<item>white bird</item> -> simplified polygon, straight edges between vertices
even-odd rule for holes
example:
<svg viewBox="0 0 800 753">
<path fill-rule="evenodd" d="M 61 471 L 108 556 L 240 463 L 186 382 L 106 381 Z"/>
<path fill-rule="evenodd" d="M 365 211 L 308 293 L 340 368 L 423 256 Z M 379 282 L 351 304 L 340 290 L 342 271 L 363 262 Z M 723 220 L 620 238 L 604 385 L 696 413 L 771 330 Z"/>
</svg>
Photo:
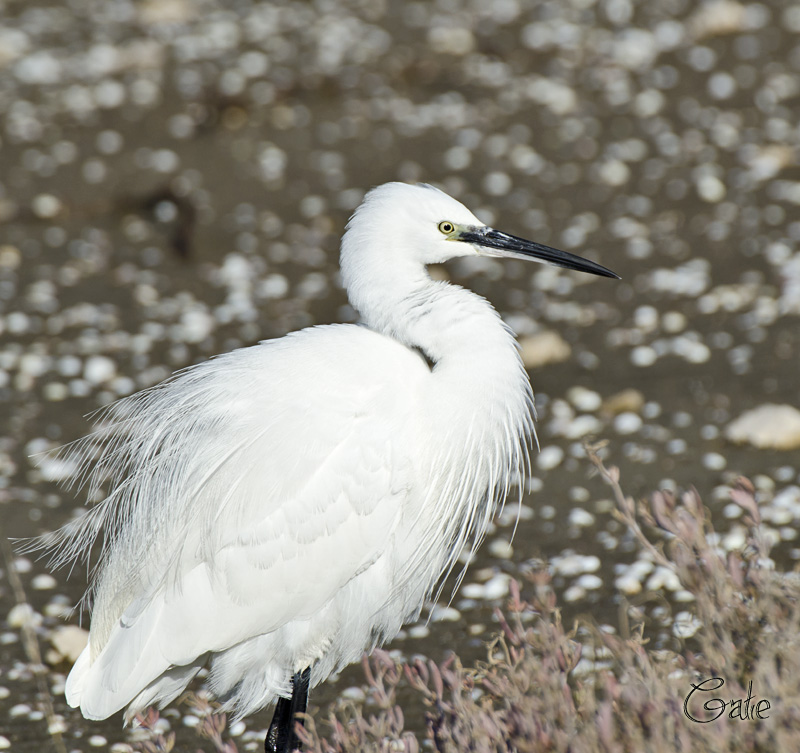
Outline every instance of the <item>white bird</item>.
<svg viewBox="0 0 800 753">
<path fill-rule="evenodd" d="M 316 326 L 207 360 L 108 408 L 106 426 L 66 450 L 93 488 L 109 483 L 107 497 L 76 523 L 51 536 L 58 564 L 86 556 L 100 532 L 104 541 L 87 598 L 93 603 L 89 642 L 66 680 L 66 700 L 90 719 L 103 719 L 127 706 L 127 718 L 153 704 L 163 706 L 179 695 L 202 667 L 209 666 L 208 687 L 236 718 L 278 701 L 266 743 L 268 752 L 295 748 L 294 713 L 305 710 L 308 689 L 395 636 L 403 624 L 414 619 L 467 544 L 476 547 L 513 482 L 526 472 L 533 429 L 533 395 L 513 333 L 485 299 L 456 285 L 430 279 L 425 266 L 457 257 L 509 257 L 539 261 L 608 277 L 617 276 L 597 263 L 488 228 L 460 203 L 431 186 L 390 183 L 370 191 L 349 222 L 341 246 L 341 276 L 350 300 L 364 323 Z"/>
</svg>

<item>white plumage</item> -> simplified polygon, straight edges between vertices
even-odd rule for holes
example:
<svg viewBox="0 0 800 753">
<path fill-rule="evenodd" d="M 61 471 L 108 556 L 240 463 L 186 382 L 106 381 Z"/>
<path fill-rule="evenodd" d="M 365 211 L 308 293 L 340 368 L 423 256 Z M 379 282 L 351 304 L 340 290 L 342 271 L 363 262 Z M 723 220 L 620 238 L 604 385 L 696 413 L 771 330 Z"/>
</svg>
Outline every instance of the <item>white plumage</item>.
<svg viewBox="0 0 800 753">
<path fill-rule="evenodd" d="M 525 472 L 533 425 L 533 396 L 513 335 L 488 302 L 465 289 L 428 278 L 425 265 L 462 255 L 525 256 L 610 276 L 602 267 L 486 228 L 465 206 L 432 187 L 388 184 L 371 191 L 350 222 L 342 243 L 341 268 L 344 285 L 364 324 L 318 326 L 214 358 L 109 408 L 103 428 L 68 449 L 93 484 L 110 482 L 108 497 L 71 527 L 57 533 L 60 562 L 87 553 L 99 532 L 105 540 L 90 592 L 93 603 L 90 642 L 67 679 L 66 696 L 88 718 L 100 719 L 128 706 L 128 714 L 174 699 L 203 665 L 210 666 L 209 688 L 238 717 L 292 693 L 291 676 L 310 666 L 312 687 L 396 634 L 404 623 L 414 618 L 466 544 L 476 545 L 513 480 Z"/>
</svg>

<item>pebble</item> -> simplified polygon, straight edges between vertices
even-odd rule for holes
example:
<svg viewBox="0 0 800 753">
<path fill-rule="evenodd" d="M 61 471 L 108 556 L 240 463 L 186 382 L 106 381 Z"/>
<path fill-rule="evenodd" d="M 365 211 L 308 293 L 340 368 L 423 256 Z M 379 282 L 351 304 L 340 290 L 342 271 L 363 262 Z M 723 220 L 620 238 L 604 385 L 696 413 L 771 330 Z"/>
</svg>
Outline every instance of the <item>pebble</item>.
<svg viewBox="0 0 800 753">
<path fill-rule="evenodd" d="M 705 175 L 698 179 L 697 184 L 697 191 L 700 198 L 707 202 L 716 203 L 722 200 L 726 194 L 726 189 L 724 184 L 718 177 L 711 175 Z"/>
<path fill-rule="evenodd" d="M 674 571 L 662 566 L 658 566 L 648 579 L 646 586 L 647 590 L 652 591 L 656 591 L 664 589 L 671 591 L 677 590 L 681 588 L 681 583 Z"/>
<path fill-rule="evenodd" d="M 723 514 L 725 518 L 730 520 L 737 519 L 744 513 L 744 510 L 738 505 L 734 503 L 728 503 L 723 509 Z M 728 491 L 726 488 L 726 496 Z"/>
<path fill-rule="evenodd" d="M 800 487 L 792 485 L 777 492 L 772 500 L 772 506 L 790 509 L 796 516 L 800 517 Z"/>
<path fill-rule="evenodd" d="M 83 377 L 89 383 L 95 385 L 103 384 L 111 380 L 117 373 L 117 368 L 115 362 L 106 356 L 95 355 L 89 357 L 84 364 Z"/>
<path fill-rule="evenodd" d="M 72 663 L 76 661 L 88 642 L 89 634 L 87 630 L 75 625 L 67 625 L 57 627 L 50 636 L 50 641 L 60 657 Z"/>
<path fill-rule="evenodd" d="M 643 423 L 642 419 L 638 414 L 631 412 L 623 412 L 616 416 L 614 420 L 614 428 L 619 434 L 626 435 L 632 434 L 641 430 Z"/>
<path fill-rule="evenodd" d="M 573 508 L 570 512 L 568 518 L 569 524 L 580 527 L 587 527 L 592 526 L 595 522 L 595 516 L 590 512 L 582 508 Z"/>
<path fill-rule="evenodd" d="M 634 322 L 636 327 L 646 332 L 650 332 L 656 329 L 659 323 L 659 315 L 656 308 L 647 304 L 646 306 L 639 306 L 634 312 Z"/>
<path fill-rule="evenodd" d="M 569 603 L 579 601 L 586 597 L 586 590 L 578 585 L 570 585 L 564 592 L 562 597 L 564 601 Z"/>
<path fill-rule="evenodd" d="M 363 689 L 357 686 L 353 686 L 346 688 L 339 694 L 341 698 L 359 703 L 363 703 L 366 699 L 366 694 Z"/>
<path fill-rule="evenodd" d="M 24 627 L 39 627 L 42 623 L 43 619 L 42 615 L 37 612 L 27 603 L 18 604 L 11 608 L 6 618 L 8 625 L 13 629 L 20 629 Z"/>
<path fill-rule="evenodd" d="M 638 594 L 642 589 L 642 581 L 632 573 L 627 573 L 615 579 L 615 586 L 618 590 L 627 595 L 631 595 Z"/>
<path fill-rule="evenodd" d="M 712 425 L 708 424 L 702 427 L 701 426 L 700 434 L 702 438 L 707 441 L 716 439 L 720 433 L 719 427 Z"/>
<path fill-rule="evenodd" d="M 50 194 L 40 194 L 33 199 L 32 206 L 32 210 L 36 216 L 42 219 L 51 219 L 57 216 L 62 210 L 62 203 L 58 198 Z"/>
<path fill-rule="evenodd" d="M 45 573 L 35 576 L 31 581 L 31 587 L 36 590 L 49 590 L 54 588 L 57 586 L 57 582 L 55 578 L 49 574 Z"/>
<path fill-rule="evenodd" d="M 708 287 L 710 283 L 710 264 L 706 259 L 698 258 L 680 265 L 674 269 L 658 268 L 651 273 L 649 283 L 650 287 L 654 290 L 672 294 L 690 297 L 696 297 L 702 294 Z"/>
<path fill-rule="evenodd" d="M 585 413 L 598 410 L 602 404 L 602 398 L 597 392 L 580 386 L 571 387 L 567 392 L 567 398 L 578 411 Z"/>
<path fill-rule="evenodd" d="M 679 455 L 685 453 L 689 447 L 685 439 L 679 438 L 668 440 L 665 450 L 672 455 Z"/>
<path fill-rule="evenodd" d="M 556 515 L 556 509 L 551 505 L 542 505 L 539 510 L 540 517 L 545 520 L 552 520 Z"/>
<path fill-rule="evenodd" d="M 444 606 L 436 603 L 431 611 L 431 622 L 437 622 L 441 621 L 450 622 L 456 622 L 460 620 L 462 616 L 460 611 L 451 606 Z"/>
<path fill-rule="evenodd" d="M 675 615 L 672 626 L 672 631 L 675 636 L 684 639 L 690 638 L 696 634 L 699 629 L 703 627 L 702 623 L 690 612 L 686 611 L 681 611 Z"/>
<path fill-rule="evenodd" d="M 770 505 L 771 506 L 762 506 L 761 512 L 763 519 L 774 525 L 781 526 L 786 525 L 794 521 L 795 515 L 791 509 L 783 508 Z"/>
<path fill-rule="evenodd" d="M 13 562 L 14 567 L 17 573 L 21 574 L 30 573 L 34 565 L 29 558 L 20 556 L 16 558 Z M 31 454 L 35 454 L 50 448 L 44 439 L 44 444 L 39 444 L 34 447 L 35 442 L 39 443 L 39 439 L 33 441 L 26 446 L 26 450 Z"/>
<path fill-rule="evenodd" d="M 719 453 L 714 452 L 704 453 L 702 460 L 704 467 L 710 470 L 717 471 L 723 470 L 727 465 L 727 461 L 725 457 Z"/>
<path fill-rule="evenodd" d="M 542 448 L 542 449 L 537 457 L 536 462 L 538 468 L 545 471 L 553 469 L 560 465 L 564 457 L 564 451 L 561 447 L 554 445 Z"/>
<path fill-rule="evenodd" d="M 460 590 L 461 596 L 467 599 L 479 600 L 484 598 L 484 591 L 483 584 L 475 583 L 467 583 L 462 586 Z"/>
<path fill-rule="evenodd" d="M 180 332 L 177 339 L 183 342 L 194 343 L 198 343 L 202 341 L 212 332 L 215 327 L 216 323 L 212 315 L 202 305 L 182 313 L 180 323 Z"/>
<path fill-rule="evenodd" d="M 48 725 L 48 733 L 51 735 L 59 734 L 63 735 L 67 732 L 68 728 L 66 721 L 62 716 L 56 715 Z"/>
<path fill-rule="evenodd" d="M 792 450 L 800 448 L 800 411 L 790 405 L 764 404 L 754 409 L 747 411 L 728 425 L 724 431 L 727 439 L 737 444 L 749 444 L 760 449 Z"/>
<path fill-rule="evenodd" d="M 498 539 L 493 539 L 488 545 L 488 549 L 492 556 L 502 559 L 511 559 L 514 550 L 512 544 L 508 541 L 499 537 Z"/>
<path fill-rule="evenodd" d="M 570 357 L 572 350 L 569 344 L 556 331 L 546 331 L 534 335 L 530 335 L 520 338 L 519 343 L 521 356 L 526 369 L 537 369 L 549 364 L 564 362 Z"/>
<path fill-rule="evenodd" d="M 510 502 L 505 504 L 502 511 L 497 519 L 498 524 L 502 526 L 515 525 L 518 521 L 525 521 L 533 519 L 535 516 L 534 510 L 527 505 L 514 502 Z"/>
<path fill-rule="evenodd" d="M 579 439 L 585 436 L 599 434 L 603 428 L 603 422 L 593 415 L 585 414 L 572 419 L 562 419 L 551 422 L 548 428 L 554 436 L 561 436 L 568 439 Z"/>
<path fill-rule="evenodd" d="M 496 196 L 504 196 L 511 190 L 512 184 L 511 178 L 507 173 L 496 171 L 488 173 L 485 177 L 483 182 L 484 188 L 489 195 Z"/>
<path fill-rule="evenodd" d="M 615 582 L 617 588 L 627 594 L 633 594 L 641 591 L 644 579 L 653 571 L 655 566 L 650 560 L 640 559 L 628 565 L 622 564 L 614 568 L 619 574 Z"/>
<path fill-rule="evenodd" d="M 741 526 L 737 526 L 723 536 L 721 543 L 722 548 L 727 552 L 741 550 L 745 545 L 747 538 L 747 531 Z"/>
<path fill-rule="evenodd" d="M 614 416 L 622 413 L 629 412 L 637 413 L 641 411 L 645 403 L 644 395 L 639 391 L 633 388 L 628 388 L 615 394 L 604 401 L 602 407 L 602 411 L 607 414 Z"/>
<path fill-rule="evenodd" d="M 636 366 L 644 368 L 653 365 L 658 358 L 658 354 L 654 348 L 646 345 L 634 347 L 630 354 L 631 363 Z"/>
<path fill-rule="evenodd" d="M 676 311 L 667 311 L 662 318 L 662 324 L 665 331 L 669 333 L 678 333 L 687 327 L 687 319 L 685 315 Z"/>
<path fill-rule="evenodd" d="M 484 585 L 484 597 L 488 600 L 494 600 L 503 598 L 507 596 L 509 591 L 511 576 L 504 573 L 500 573 L 487 581 Z"/>
<path fill-rule="evenodd" d="M 597 590 L 603 586 L 603 582 L 601 578 L 593 574 L 583 574 L 575 581 L 575 585 L 586 590 Z"/>
<path fill-rule="evenodd" d="M 549 564 L 551 571 L 555 574 L 567 577 L 571 577 L 587 573 L 593 573 L 600 569 L 601 563 L 600 559 L 594 555 L 584 555 L 569 553 L 551 558 Z"/>
<path fill-rule="evenodd" d="M 578 486 L 574 486 L 569 489 L 568 494 L 569 499 L 571 502 L 584 504 L 589 502 L 592 495 L 587 488 Z"/>
<path fill-rule="evenodd" d="M 25 716 L 26 717 L 30 718 L 30 715 L 34 712 L 30 705 L 24 704 L 17 704 L 8 709 L 8 716 L 13 719 Z"/>
</svg>

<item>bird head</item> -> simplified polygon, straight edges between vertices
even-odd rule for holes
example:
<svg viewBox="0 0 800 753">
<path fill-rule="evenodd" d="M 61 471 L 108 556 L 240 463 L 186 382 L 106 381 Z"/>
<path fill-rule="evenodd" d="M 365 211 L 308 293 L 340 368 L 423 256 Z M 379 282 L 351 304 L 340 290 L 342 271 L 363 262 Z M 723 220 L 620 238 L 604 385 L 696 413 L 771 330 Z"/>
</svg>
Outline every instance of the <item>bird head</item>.
<svg viewBox="0 0 800 753">
<path fill-rule="evenodd" d="M 411 185 L 392 181 L 369 192 L 349 222 L 342 248 L 343 258 L 357 248 L 377 248 L 396 254 L 400 248 L 409 261 L 424 265 L 440 263 L 456 257 L 477 256 L 512 258 L 535 261 L 602 276 L 617 278 L 616 274 L 596 263 L 566 252 L 499 231 L 484 224 L 462 203 L 428 184 Z"/>
</svg>

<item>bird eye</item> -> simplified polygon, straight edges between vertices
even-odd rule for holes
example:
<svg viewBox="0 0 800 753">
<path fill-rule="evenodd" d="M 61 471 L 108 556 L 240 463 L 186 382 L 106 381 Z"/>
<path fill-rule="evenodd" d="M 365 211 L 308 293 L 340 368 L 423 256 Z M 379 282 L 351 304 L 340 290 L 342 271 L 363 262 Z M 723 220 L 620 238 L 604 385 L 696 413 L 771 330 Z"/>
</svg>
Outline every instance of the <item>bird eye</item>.
<svg viewBox="0 0 800 753">
<path fill-rule="evenodd" d="M 439 223 L 438 228 L 443 234 L 448 235 L 452 234 L 455 230 L 455 225 L 451 222 L 447 221 L 443 221 Z"/>
</svg>

